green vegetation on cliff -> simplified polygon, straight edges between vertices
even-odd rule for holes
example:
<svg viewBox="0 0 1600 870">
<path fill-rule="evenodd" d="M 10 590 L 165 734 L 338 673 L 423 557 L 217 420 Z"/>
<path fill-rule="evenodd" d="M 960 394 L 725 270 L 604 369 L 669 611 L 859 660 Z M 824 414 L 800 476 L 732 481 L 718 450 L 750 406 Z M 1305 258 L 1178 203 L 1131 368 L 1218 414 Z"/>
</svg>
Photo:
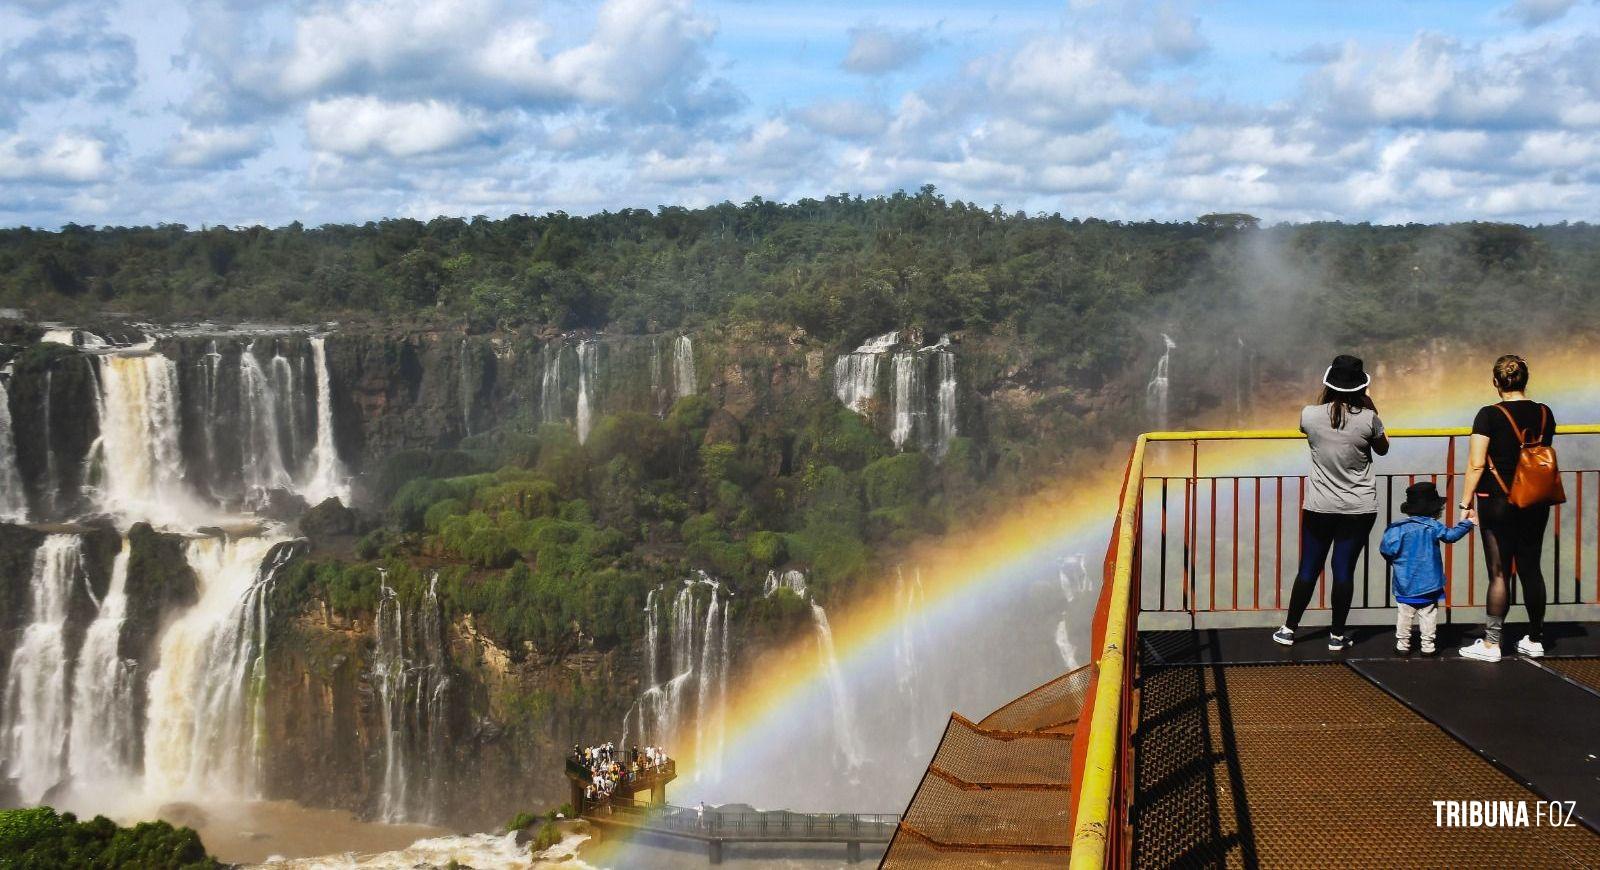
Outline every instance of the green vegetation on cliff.
<svg viewBox="0 0 1600 870">
<path fill-rule="evenodd" d="M 209 870 L 223 866 L 207 855 L 199 836 L 191 828 L 176 828 L 165 822 L 144 822 L 131 827 L 120 827 L 102 815 L 81 823 L 73 813 L 59 813 L 48 807 L 0 811 L 0 870 L 54 870 L 58 868 L 129 868 L 133 870 Z"/>
</svg>

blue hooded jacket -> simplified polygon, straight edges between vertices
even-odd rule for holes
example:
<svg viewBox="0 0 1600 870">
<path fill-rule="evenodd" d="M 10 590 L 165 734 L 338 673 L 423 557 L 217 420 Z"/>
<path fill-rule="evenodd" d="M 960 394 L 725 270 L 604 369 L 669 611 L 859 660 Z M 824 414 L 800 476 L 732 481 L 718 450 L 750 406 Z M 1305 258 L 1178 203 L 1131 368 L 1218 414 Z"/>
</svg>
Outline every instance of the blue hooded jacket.
<svg viewBox="0 0 1600 870">
<path fill-rule="evenodd" d="M 1381 555 L 1391 563 L 1393 591 L 1397 602 L 1414 605 L 1433 604 L 1442 596 L 1445 578 L 1439 542 L 1454 543 L 1469 533 L 1473 527 L 1472 521 L 1464 520 L 1449 528 L 1433 517 L 1410 516 L 1389 525 L 1384 532 L 1379 549 Z"/>
</svg>

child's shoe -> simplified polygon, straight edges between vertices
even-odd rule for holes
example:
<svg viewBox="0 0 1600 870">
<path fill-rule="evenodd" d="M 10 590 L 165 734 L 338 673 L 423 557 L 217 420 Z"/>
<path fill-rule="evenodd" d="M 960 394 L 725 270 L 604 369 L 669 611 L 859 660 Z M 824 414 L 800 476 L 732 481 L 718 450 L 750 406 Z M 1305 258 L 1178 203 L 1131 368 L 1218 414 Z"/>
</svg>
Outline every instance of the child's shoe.
<svg viewBox="0 0 1600 870">
<path fill-rule="evenodd" d="M 1517 648 L 1518 653 L 1525 657 L 1534 658 L 1544 657 L 1545 650 L 1541 642 L 1525 637 L 1518 641 Z"/>
<path fill-rule="evenodd" d="M 1488 662 L 1499 662 L 1503 656 L 1499 645 L 1493 646 L 1488 645 L 1480 638 L 1471 645 L 1460 648 L 1460 653 L 1463 657 Z"/>
<path fill-rule="evenodd" d="M 1412 651 L 1409 640 L 1397 640 L 1395 647 L 1395 652 L 1402 657 L 1406 657 L 1410 656 Z"/>
<path fill-rule="evenodd" d="M 1328 648 L 1330 651 L 1339 652 L 1347 648 L 1352 642 L 1350 635 L 1336 635 L 1330 634 L 1328 640 Z"/>
<path fill-rule="evenodd" d="M 1274 632 L 1272 636 L 1272 640 L 1282 645 L 1288 646 L 1292 646 L 1294 642 L 1294 634 L 1295 630 L 1284 625 Z"/>
<path fill-rule="evenodd" d="M 1420 649 L 1421 655 L 1428 657 L 1436 657 L 1439 653 L 1433 638 L 1422 638 L 1420 645 Z"/>
</svg>

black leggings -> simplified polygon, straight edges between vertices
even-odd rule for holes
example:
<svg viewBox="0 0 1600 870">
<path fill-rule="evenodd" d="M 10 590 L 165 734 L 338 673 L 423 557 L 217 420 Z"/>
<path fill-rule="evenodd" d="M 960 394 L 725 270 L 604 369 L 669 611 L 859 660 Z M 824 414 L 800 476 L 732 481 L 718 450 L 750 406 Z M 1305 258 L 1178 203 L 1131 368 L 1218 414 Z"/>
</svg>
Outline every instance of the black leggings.
<svg viewBox="0 0 1600 870">
<path fill-rule="evenodd" d="M 1529 639 L 1541 643 L 1546 600 L 1546 589 L 1541 565 L 1542 547 L 1550 511 L 1549 507 L 1519 508 L 1511 506 L 1503 496 L 1481 496 L 1477 498 L 1478 516 L 1489 585 L 1487 596 L 1487 614 L 1492 617 L 1504 617 L 1509 611 L 1509 576 L 1514 572 L 1521 582 L 1522 600 L 1529 617 Z"/>
<path fill-rule="evenodd" d="M 1296 628 L 1313 595 L 1318 578 L 1332 551 L 1331 581 L 1332 633 L 1343 636 L 1353 596 L 1353 581 L 1355 569 L 1376 520 L 1376 514 L 1332 514 L 1303 510 L 1300 543 L 1300 563 L 1292 590 L 1286 626 Z"/>
</svg>

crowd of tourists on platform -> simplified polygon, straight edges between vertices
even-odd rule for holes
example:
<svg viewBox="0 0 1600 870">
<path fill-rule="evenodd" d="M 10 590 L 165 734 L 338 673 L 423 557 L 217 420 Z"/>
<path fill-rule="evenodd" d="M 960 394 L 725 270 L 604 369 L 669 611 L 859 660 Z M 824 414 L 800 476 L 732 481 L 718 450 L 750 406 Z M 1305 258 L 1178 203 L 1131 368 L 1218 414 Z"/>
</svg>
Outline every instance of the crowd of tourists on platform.
<svg viewBox="0 0 1600 870">
<path fill-rule="evenodd" d="M 635 747 L 630 750 L 618 751 L 613 743 L 609 742 L 600 745 L 584 748 L 574 744 L 571 760 L 588 773 L 589 784 L 585 788 L 585 802 L 597 802 L 609 800 L 619 784 L 627 784 L 664 766 L 669 760 L 664 750 L 655 746 Z"/>
<path fill-rule="evenodd" d="M 1495 361 L 1490 379 L 1500 401 L 1480 408 L 1472 422 L 1467 465 L 1456 506 L 1459 521 L 1440 521 L 1448 502 L 1431 479 L 1409 485 L 1400 516 L 1385 529 L 1378 550 L 1391 567 L 1392 592 L 1399 610 L 1394 639 L 1397 654 L 1410 655 L 1415 626 L 1422 655 L 1436 655 L 1438 617 L 1447 582 L 1440 549 L 1478 530 L 1488 579 L 1483 636 L 1460 648 L 1461 657 L 1493 663 L 1501 660 L 1511 580 L 1519 580 L 1528 620 L 1527 633 L 1514 644 L 1518 654 L 1532 658 L 1543 656 L 1546 589 L 1540 559 L 1552 507 L 1565 501 L 1553 445 L 1557 424 L 1551 408 L 1526 396 L 1530 368 L 1523 358 L 1508 353 Z M 1389 439 L 1368 391 L 1371 381 L 1359 358 L 1341 354 L 1325 372 L 1319 402 L 1301 409 L 1300 428 L 1308 438 L 1311 462 L 1301 515 L 1300 560 L 1285 621 L 1271 639 L 1290 646 L 1330 556 L 1331 624 L 1327 647 L 1337 653 L 1351 644 L 1347 623 L 1353 595 L 1353 577 L 1380 508 L 1372 458 L 1389 452 Z"/>
</svg>

